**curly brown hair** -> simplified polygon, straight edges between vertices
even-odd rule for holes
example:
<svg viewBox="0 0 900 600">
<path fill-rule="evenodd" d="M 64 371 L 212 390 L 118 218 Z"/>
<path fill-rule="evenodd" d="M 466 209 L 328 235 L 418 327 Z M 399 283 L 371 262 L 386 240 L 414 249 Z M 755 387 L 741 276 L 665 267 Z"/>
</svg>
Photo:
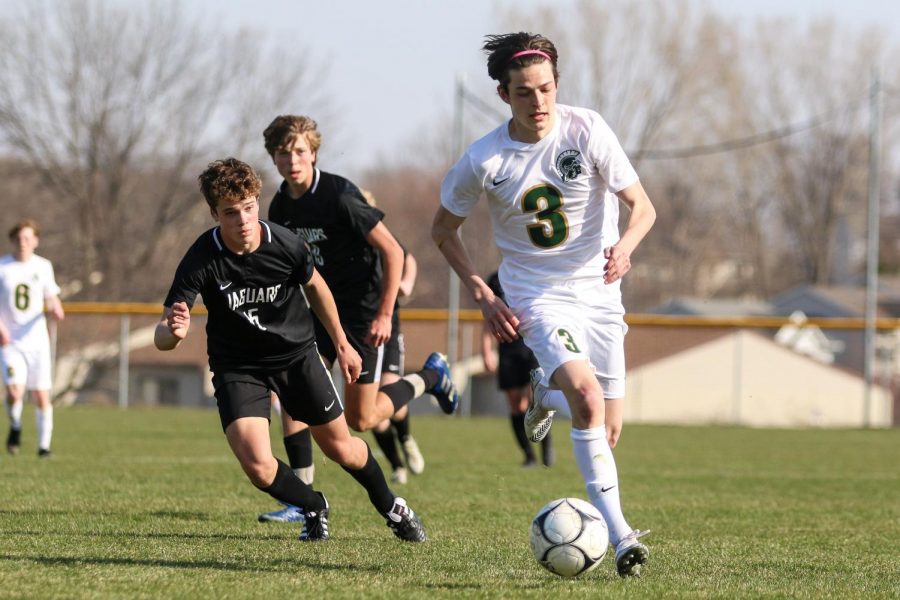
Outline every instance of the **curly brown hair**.
<svg viewBox="0 0 900 600">
<path fill-rule="evenodd" d="M 489 77 L 497 81 L 506 91 L 510 80 L 510 71 L 514 69 L 518 70 L 541 62 L 548 59 L 538 54 L 530 54 L 511 59 L 513 55 L 521 51 L 534 50 L 542 52 L 550 58 L 554 79 L 558 83 L 559 73 L 557 67 L 558 55 L 555 45 L 548 39 L 541 35 L 523 32 L 485 36 L 486 41 L 482 49 L 488 56 L 487 64 Z"/>
<path fill-rule="evenodd" d="M 254 169 L 248 164 L 235 158 L 227 158 L 222 160 L 217 160 L 209 164 L 206 169 L 198 178 L 202 195 L 211 209 L 215 211 L 220 200 L 230 203 L 238 202 L 253 197 L 258 197 L 262 188 L 262 183 L 261 179 Z"/>
<path fill-rule="evenodd" d="M 36 237 L 40 237 L 40 233 L 38 225 L 36 221 L 30 218 L 26 218 L 16 223 L 9 231 L 8 236 L 10 240 L 14 240 L 23 229 L 28 228 L 32 229 Z"/>
<path fill-rule="evenodd" d="M 321 145 L 321 134 L 317 129 L 317 122 L 308 116 L 288 115 L 280 115 L 275 118 L 263 132 L 264 141 L 267 152 L 274 157 L 274 153 L 289 146 L 299 136 L 304 136 L 311 151 L 316 153 Z"/>
</svg>

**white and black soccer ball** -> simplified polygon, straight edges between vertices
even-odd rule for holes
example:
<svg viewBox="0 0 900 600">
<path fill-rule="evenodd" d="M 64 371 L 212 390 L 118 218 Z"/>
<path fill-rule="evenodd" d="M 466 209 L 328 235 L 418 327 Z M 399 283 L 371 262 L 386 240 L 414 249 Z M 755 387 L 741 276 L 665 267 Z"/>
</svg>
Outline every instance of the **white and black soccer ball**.
<svg viewBox="0 0 900 600">
<path fill-rule="evenodd" d="M 600 512 L 591 504 L 577 498 L 568 498 L 554 500 L 540 509 L 532 522 L 530 538 L 532 550 L 537 561 L 548 570 L 562 577 L 577 577 L 595 568 L 606 555 L 609 543 L 608 528 Z"/>
</svg>

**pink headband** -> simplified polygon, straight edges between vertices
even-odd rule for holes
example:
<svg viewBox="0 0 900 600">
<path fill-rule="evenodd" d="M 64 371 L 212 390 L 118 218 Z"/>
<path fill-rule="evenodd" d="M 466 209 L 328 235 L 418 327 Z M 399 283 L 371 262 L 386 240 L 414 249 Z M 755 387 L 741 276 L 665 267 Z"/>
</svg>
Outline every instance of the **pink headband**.
<svg viewBox="0 0 900 600">
<path fill-rule="evenodd" d="M 548 54 L 543 51 L 534 49 L 528 50 L 523 50 L 516 53 L 511 56 L 508 63 L 517 58 L 528 55 L 537 55 L 541 56 L 545 58 L 552 63 L 552 58 Z"/>
</svg>

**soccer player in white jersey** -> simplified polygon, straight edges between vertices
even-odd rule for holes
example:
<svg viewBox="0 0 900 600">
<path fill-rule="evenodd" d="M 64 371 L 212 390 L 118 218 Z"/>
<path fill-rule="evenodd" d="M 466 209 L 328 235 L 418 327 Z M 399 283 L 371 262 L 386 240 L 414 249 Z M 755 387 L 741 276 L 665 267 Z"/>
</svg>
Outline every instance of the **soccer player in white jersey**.
<svg viewBox="0 0 900 600">
<path fill-rule="evenodd" d="M 551 41 L 542 36 L 522 32 L 487 36 L 485 46 L 489 76 L 498 82 L 498 96 L 511 107 L 511 119 L 471 145 L 446 176 L 441 186 L 441 203 L 431 228 L 434 241 L 480 307 L 488 327 L 498 340 L 508 342 L 520 335 L 535 354 L 541 367 L 533 372 L 534 398 L 526 415 L 526 427 L 535 442 L 547 434 L 555 410 L 571 416 L 574 454 L 591 501 L 604 515 L 616 553 L 617 570 L 621 576 L 638 575 L 650 552 L 639 538 L 646 533 L 630 528 L 621 511 L 616 465 L 611 451 L 621 434 L 625 371 L 623 342 L 626 328 L 620 290 L 621 279 L 631 267 L 630 256 L 655 221 L 655 210 L 614 134 L 598 113 L 591 110 L 557 104 L 557 51 Z M 487 199 L 495 240 L 503 258 L 499 273 L 508 305 L 495 295 L 478 274 L 457 232 L 482 195 Z M 620 237 L 618 226 L 619 201 L 631 209 L 627 224 Z"/>
<path fill-rule="evenodd" d="M 62 321 L 64 313 L 59 297 L 60 288 L 55 281 L 53 268 L 50 261 L 34 254 L 39 244 L 39 228 L 34 220 L 22 220 L 8 232 L 14 251 L 0 258 L 0 344 L 2 348 L 3 376 L 7 391 L 7 405 L 11 428 L 7 438 L 7 451 L 14 455 L 20 450 L 24 391 L 29 390 L 36 405 L 36 417 L 39 457 L 49 457 L 53 426 L 53 409 L 50 399 L 52 384 L 52 373 L 50 339 L 44 314 L 45 308 L 52 318 Z"/>
</svg>

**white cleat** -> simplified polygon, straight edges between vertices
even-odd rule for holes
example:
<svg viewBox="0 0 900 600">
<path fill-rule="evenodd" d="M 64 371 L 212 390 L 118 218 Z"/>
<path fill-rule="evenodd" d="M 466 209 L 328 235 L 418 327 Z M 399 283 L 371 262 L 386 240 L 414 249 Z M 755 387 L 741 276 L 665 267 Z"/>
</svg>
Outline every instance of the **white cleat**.
<svg viewBox="0 0 900 600">
<path fill-rule="evenodd" d="M 544 375 L 543 370 L 539 367 L 530 371 L 532 392 L 528 407 L 525 414 L 524 424 L 526 433 L 531 441 L 536 443 L 539 442 L 546 436 L 550 429 L 555 411 L 542 408 L 541 399 L 550 391 L 539 383 Z"/>
<path fill-rule="evenodd" d="M 410 436 L 400 445 L 405 458 L 408 469 L 415 475 L 419 475 L 424 471 L 425 465 L 425 461 L 415 439 Z"/>
<path fill-rule="evenodd" d="M 391 482 L 402 485 L 406 484 L 408 479 L 407 474 L 407 470 L 402 467 L 398 467 L 392 471 L 391 478 Z"/>
<path fill-rule="evenodd" d="M 621 577 L 629 577 L 627 576 L 640 577 L 641 566 L 646 563 L 649 557 L 649 549 L 638 539 L 650 533 L 650 531 L 633 530 L 633 531 L 621 539 L 617 545 L 615 558 L 617 571 Z"/>
</svg>

